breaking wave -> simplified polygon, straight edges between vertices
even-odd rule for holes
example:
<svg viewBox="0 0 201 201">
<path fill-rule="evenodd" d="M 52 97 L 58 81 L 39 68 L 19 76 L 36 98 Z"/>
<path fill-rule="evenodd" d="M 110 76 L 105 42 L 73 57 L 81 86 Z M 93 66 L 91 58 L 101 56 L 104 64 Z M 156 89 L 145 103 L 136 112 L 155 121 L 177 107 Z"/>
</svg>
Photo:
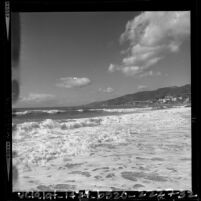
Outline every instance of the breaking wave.
<svg viewBox="0 0 201 201">
<path fill-rule="evenodd" d="M 105 108 L 101 109 L 85 109 L 67 110 L 60 110 L 56 109 L 52 110 L 33 110 L 17 111 L 13 111 L 13 116 L 30 116 L 31 118 L 32 114 L 34 116 L 42 114 L 41 115 L 47 114 L 50 115 L 64 113 L 68 113 L 66 114 L 71 115 L 81 113 L 89 113 L 93 112 L 99 113 L 99 112 L 116 113 L 127 113 L 138 112 L 148 110 L 150 110 L 150 108 L 134 108 L 120 109 L 122 108 L 116 109 L 108 109 Z"/>
<path fill-rule="evenodd" d="M 146 111 L 151 110 L 151 107 L 146 107 L 148 108 L 118 108 L 114 109 L 116 108 L 110 109 L 105 108 L 101 109 L 88 109 L 91 111 L 99 111 L 112 112 L 110 113 L 114 112 L 117 113 L 115 112 L 120 113 L 126 113 L 135 112 Z"/>
<path fill-rule="evenodd" d="M 23 167 L 32 167 L 35 165 L 45 165 L 52 161 L 60 161 L 65 160 L 65 157 L 80 156 L 86 155 L 88 156 L 100 146 L 109 145 L 117 145 L 120 143 L 126 143 L 125 132 L 117 132 L 114 128 L 109 128 L 105 129 L 104 126 L 106 126 L 104 120 L 100 118 L 84 118 L 82 119 L 73 119 L 64 121 L 47 119 L 41 122 L 29 122 L 18 124 L 16 126 L 16 131 L 13 137 L 13 150 L 18 153 L 18 157 L 14 159 L 20 163 L 27 164 L 27 165 Z"/>
<path fill-rule="evenodd" d="M 16 112 L 13 112 L 13 114 L 18 116 L 30 114 L 34 114 L 38 113 L 36 114 L 40 113 L 55 114 L 62 113 L 63 112 L 67 112 L 64 110 L 27 110 L 23 111 L 19 112 L 20 111 Z"/>
<path fill-rule="evenodd" d="M 189 134 L 190 128 L 190 108 L 176 109 L 154 111 L 139 113 L 100 117 L 58 120 L 47 119 L 39 122 L 28 122 L 20 123 L 15 125 L 16 129 L 13 135 L 12 145 L 13 151 L 17 153 L 15 160 L 16 163 L 24 168 L 32 168 L 35 166 L 49 166 L 54 165 L 58 166 L 66 161 L 75 157 L 88 157 L 92 154 L 96 153 L 97 156 L 103 149 L 105 154 L 106 153 L 123 145 L 134 143 L 136 149 L 145 153 L 151 153 L 158 149 L 166 152 L 172 149 L 180 149 L 180 147 L 173 147 L 172 144 L 174 141 L 175 131 L 177 131 L 179 138 L 184 137 Z M 167 137 L 166 143 L 161 146 L 161 142 L 163 142 L 164 137 Z M 137 138 L 139 144 L 135 144 Z M 158 144 L 154 142 L 158 140 Z M 149 136 L 153 136 L 150 139 Z M 188 112 L 186 117 L 186 112 Z"/>
</svg>

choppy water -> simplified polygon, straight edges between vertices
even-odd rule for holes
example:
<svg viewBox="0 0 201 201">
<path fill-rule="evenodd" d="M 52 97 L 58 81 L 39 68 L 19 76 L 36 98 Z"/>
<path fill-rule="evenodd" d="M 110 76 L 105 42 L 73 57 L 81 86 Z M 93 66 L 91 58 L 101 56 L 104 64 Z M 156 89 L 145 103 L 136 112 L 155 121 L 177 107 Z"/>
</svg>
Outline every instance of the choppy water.
<svg viewBox="0 0 201 201">
<path fill-rule="evenodd" d="M 191 108 L 175 108 L 174 109 L 147 111 L 137 113 L 107 116 L 102 116 L 74 119 L 43 119 L 35 121 L 21 122 L 16 125 L 16 130 L 13 136 L 13 150 L 17 153 L 13 158 L 13 162 L 19 171 L 18 182 L 14 184 L 13 191 L 34 190 L 32 191 L 63 190 L 61 191 L 82 189 L 91 190 L 144 190 L 171 189 L 178 190 L 191 189 Z"/>
<path fill-rule="evenodd" d="M 50 108 L 52 109 L 44 108 L 46 109 L 39 108 L 35 109 L 28 108 L 24 109 L 15 109 L 13 112 L 13 122 L 16 123 L 31 122 L 35 121 L 39 122 L 43 120 L 50 119 L 60 120 L 63 119 L 71 119 L 80 118 L 91 117 L 96 116 L 105 115 L 106 111 L 102 110 L 85 109 L 81 109 L 61 108 Z"/>
</svg>

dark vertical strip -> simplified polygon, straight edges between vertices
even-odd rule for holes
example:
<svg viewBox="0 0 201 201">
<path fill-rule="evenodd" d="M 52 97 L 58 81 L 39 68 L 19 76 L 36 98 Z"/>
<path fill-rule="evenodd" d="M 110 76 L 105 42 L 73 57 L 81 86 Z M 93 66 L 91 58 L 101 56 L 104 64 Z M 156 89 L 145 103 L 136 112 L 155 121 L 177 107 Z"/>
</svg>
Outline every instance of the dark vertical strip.
<svg viewBox="0 0 201 201">
<path fill-rule="evenodd" d="M 199 73 L 200 63 L 200 55 L 199 51 L 200 47 L 200 34 L 201 36 L 200 27 L 200 7 L 201 5 L 199 0 L 195 0 L 193 4 L 191 15 L 191 66 L 192 72 L 191 76 L 192 84 L 192 190 L 194 194 L 198 194 L 199 198 L 201 198 L 201 179 L 200 181 L 201 160 L 200 141 L 201 143 L 200 136 L 200 129 L 199 127 L 201 123 L 200 122 L 200 113 L 198 113 L 200 105 L 200 101 L 198 95 L 199 93 L 200 95 L 199 79 L 200 75 Z"/>
<path fill-rule="evenodd" d="M 17 72 L 18 70 L 19 72 L 19 65 L 20 47 L 20 22 L 19 13 L 15 12 L 16 13 L 11 13 L 11 49 L 12 67 L 13 70 Z M 19 82 L 15 77 L 13 78 L 12 79 L 12 103 L 15 104 L 19 96 Z"/>
<path fill-rule="evenodd" d="M 6 147 L 7 155 L 7 165 L 8 183 L 8 190 L 7 188 L 8 196 L 12 190 L 12 106 L 11 87 L 11 45 L 11 22 L 10 1 L 6 1 L 8 5 L 9 9 L 8 11 L 9 13 L 9 29 L 6 31 L 8 31 L 7 50 L 6 74 L 5 79 L 6 77 L 6 83 L 5 87 L 6 91 L 6 105 L 5 107 L 6 111 L 5 110 L 6 119 L 5 117 L 6 123 L 6 132 L 7 138 L 6 143 L 7 149 Z"/>
<path fill-rule="evenodd" d="M 8 199 L 8 194 L 10 193 L 11 189 L 12 182 L 11 173 L 12 168 L 11 165 L 11 142 L 12 138 L 11 119 L 11 105 L 12 107 L 11 100 L 11 53 L 10 32 L 10 2 L 11 1 L 7 0 L 5 1 L 1 1 L 1 3 L 0 7 L 3 9 L 0 13 L 4 14 L 1 17 L 1 25 L 2 35 L 1 39 L 3 50 L 3 65 L 1 69 L 1 81 L 0 86 L 2 87 L 1 94 L 2 102 L 1 106 L 1 110 L 0 112 L 2 117 L 3 117 L 1 121 L 2 125 L 0 125 L 3 132 L 1 132 L 1 136 L 3 139 L 3 147 L 2 145 L 4 155 L 3 160 L 3 164 L 4 164 L 2 173 L 4 178 L 0 181 L 4 181 L 4 188 L 2 192 L 4 193 L 3 197 L 5 197 L 4 201 Z"/>
<path fill-rule="evenodd" d="M 12 64 L 11 62 L 12 67 L 12 71 L 19 72 L 20 70 L 19 66 L 20 54 L 20 17 L 18 12 L 13 12 L 15 13 L 11 13 L 11 35 L 10 33 L 11 39 L 11 58 Z M 12 80 L 12 86 L 11 84 L 12 90 L 12 104 L 15 104 L 17 101 L 19 97 L 20 90 L 18 77 L 15 77 L 15 73 L 13 73 Z M 12 184 L 16 183 L 18 178 L 18 175 L 17 168 L 11 164 L 11 169 L 12 173 L 11 180 L 11 184 L 10 186 L 12 190 Z M 15 133 L 15 126 L 13 126 L 12 129 L 12 135 L 16 134 Z M 12 137 L 11 139 L 11 156 L 12 154 Z"/>
<path fill-rule="evenodd" d="M 1 135 L 1 141 L 0 150 L 2 154 L 3 152 L 3 156 L 1 159 L 1 164 L 3 164 L 4 165 L 0 165 L 1 169 L 0 173 L 1 177 L 0 179 L 2 182 L 2 193 L 1 195 L 2 199 L 6 200 L 7 194 L 6 195 L 7 189 L 7 182 L 6 175 L 7 177 L 6 170 L 6 142 L 5 129 L 4 122 L 5 124 L 4 116 L 5 108 L 4 110 L 5 104 L 4 102 L 5 98 L 5 83 L 6 63 L 6 31 L 5 12 L 5 3 L 4 1 L 0 1 L 0 31 L 1 29 L 0 36 L 0 46 L 2 49 L 2 57 L 0 61 L 2 66 L 2 69 L 0 83 L 1 89 L 2 91 L 0 101 L 1 101 L 0 105 L 0 114 L 1 118 L 0 123 L 0 127 L 2 132 Z"/>
<path fill-rule="evenodd" d="M 15 12 L 12 12 L 11 15 L 11 25 L 12 29 L 11 34 L 11 50 L 12 64 L 12 68 L 18 68 L 19 63 L 20 47 L 20 22 L 19 13 Z"/>
</svg>

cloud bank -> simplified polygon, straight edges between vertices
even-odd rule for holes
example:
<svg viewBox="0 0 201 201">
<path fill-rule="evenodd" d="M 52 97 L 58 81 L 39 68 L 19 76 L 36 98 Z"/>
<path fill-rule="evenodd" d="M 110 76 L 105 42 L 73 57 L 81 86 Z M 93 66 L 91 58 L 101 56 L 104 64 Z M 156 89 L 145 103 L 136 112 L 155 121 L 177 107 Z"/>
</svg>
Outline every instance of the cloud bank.
<svg viewBox="0 0 201 201">
<path fill-rule="evenodd" d="M 161 72 L 157 71 L 159 72 L 153 72 L 151 69 L 150 71 L 146 71 L 146 72 L 140 74 L 139 77 L 142 78 L 140 77 L 154 76 L 160 76 L 161 74 Z"/>
<path fill-rule="evenodd" d="M 146 85 L 140 85 L 136 88 L 139 90 L 145 89 L 148 88 Z"/>
<path fill-rule="evenodd" d="M 100 88 L 99 87 L 99 92 L 107 93 L 111 93 L 115 91 L 114 90 L 112 87 L 108 87 L 104 89 Z"/>
<path fill-rule="evenodd" d="M 121 34 L 120 38 L 120 42 L 123 43 L 127 41 L 129 45 L 128 49 L 122 52 L 126 55 L 122 60 L 122 64 L 118 65 L 110 64 L 108 71 L 112 72 L 119 71 L 128 76 L 138 75 L 142 73 L 153 66 L 157 63 L 164 58 L 167 53 L 174 53 L 179 51 L 181 45 L 186 38 L 190 36 L 190 11 L 172 11 L 158 12 L 144 12 L 137 16 L 132 20 L 127 22 L 125 31 Z"/>
<path fill-rule="evenodd" d="M 51 94 L 39 93 L 28 93 L 30 94 L 26 97 L 21 97 L 20 100 L 22 102 L 31 102 L 29 101 L 37 102 L 37 103 L 45 101 L 54 99 L 55 97 L 55 96 Z"/>
<path fill-rule="evenodd" d="M 56 84 L 59 87 L 67 88 L 82 87 L 86 86 L 90 84 L 91 84 L 91 80 L 88 78 L 82 77 L 84 78 L 72 77 L 62 77 L 64 78 L 60 78 L 60 82 Z"/>
</svg>

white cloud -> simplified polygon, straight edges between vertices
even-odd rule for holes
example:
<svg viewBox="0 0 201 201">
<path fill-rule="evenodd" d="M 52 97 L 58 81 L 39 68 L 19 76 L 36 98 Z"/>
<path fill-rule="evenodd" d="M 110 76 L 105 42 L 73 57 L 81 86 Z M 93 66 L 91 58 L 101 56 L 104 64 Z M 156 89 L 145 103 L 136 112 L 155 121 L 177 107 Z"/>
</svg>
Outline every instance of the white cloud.
<svg viewBox="0 0 201 201">
<path fill-rule="evenodd" d="M 112 87 L 108 87 L 105 89 L 99 88 L 99 92 L 110 93 L 114 92 L 114 89 Z"/>
<path fill-rule="evenodd" d="M 124 74 L 129 76 L 130 75 L 134 75 L 138 73 L 139 73 L 140 69 L 141 70 L 139 66 L 126 66 L 123 68 L 121 68 L 121 70 Z"/>
<path fill-rule="evenodd" d="M 88 85 L 91 84 L 91 80 L 88 78 L 82 77 L 84 78 L 72 77 L 62 77 L 64 78 L 60 78 L 60 82 L 56 84 L 59 87 L 70 88 L 79 87 L 83 87 Z"/>
<path fill-rule="evenodd" d="M 54 99 L 55 97 L 55 96 L 51 94 L 39 93 L 28 93 L 30 94 L 26 97 L 21 97 L 20 100 L 22 102 L 31 102 L 29 101 L 37 102 L 41 102 Z"/>
<path fill-rule="evenodd" d="M 142 77 L 153 76 L 160 76 L 161 74 L 161 72 L 157 71 L 159 72 L 154 72 L 151 70 L 152 71 L 148 71 L 141 74 L 138 76 L 142 78 Z"/>
<path fill-rule="evenodd" d="M 138 66 L 124 66 L 122 69 L 122 66 L 119 66 L 112 64 L 111 63 L 108 69 L 109 72 L 121 71 L 123 74 L 130 76 L 132 75 L 132 76 L 140 72 L 138 71 L 142 71 L 141 70 Z"/>
<path fill-rule="evenodd" d="M 142 53 L 140 54 L 135 56 L 131 56 L 126 58 L 124 58 L 122 62 L 124 63 L 122 64 L 128 65 L 132 65 L 134 63 L 140 62 L 149 58 L 153 55 L 153 52 L 144 52 L 146 53 Z"/>
<path fill-rule="evenodd" d="M 116 67 L 112 64 L 110 64 L 108 70 L 108 71 L 113 72 L 114 72 Z"/>
<path fill-rule="evenodd" d="M 145 85 L 140 85 L 136 88 L 139 90 L 147 88 L 147 86 Z"/>
<path fill-rule="evenodd" d="M 165 11 L 161 12 L 144 12 L 136 17 L 132 20 L 127 23 L 125 32 L 121 35 L 121 40 L 130 40 L 133 48 L 136 44 L 140 44 L 144 47 L 148 46 L 149 47 L 153 47 L 160 46 L 164 44 L 168 44 L 173 41 L 181 41 L 182 39 L 190 34 L 190 12 L 188 11 Z"/>
<path fill-rule="evenodd" d="M 153 58 L 152 58 L 148 60 L 147 61 L 143 68 L 143 70 L 146 69 L 155 64 L 160 60 L 163 58 L 161 57 L 155 57 Z"/>
<path fill-rule="evenodd" d="M 134 75 L 142 73 L 147 69 L 153 66 L 166 56 L 164 55 L 169 52 L 172 53 L 179 51 L 181 45 L 186 38 L 190 36 L 190 11 L 167 11 L 159 12 L 156 11 L 152 12 L 144 12 L 137 16 L 126 24 L 125 32 L 121 35 L 120 40 L 122 42 L 129 41 L 129 46 L 127 50 L 123 51 L 126 56 L 122 60 L 122 65 L 117 65 L 111 64 L 109 68 L 110 72 L 120 71 L 126 75 Z M 131 67 L 134 66 L 140 67 L 137 70 Z"/>
</svg>

